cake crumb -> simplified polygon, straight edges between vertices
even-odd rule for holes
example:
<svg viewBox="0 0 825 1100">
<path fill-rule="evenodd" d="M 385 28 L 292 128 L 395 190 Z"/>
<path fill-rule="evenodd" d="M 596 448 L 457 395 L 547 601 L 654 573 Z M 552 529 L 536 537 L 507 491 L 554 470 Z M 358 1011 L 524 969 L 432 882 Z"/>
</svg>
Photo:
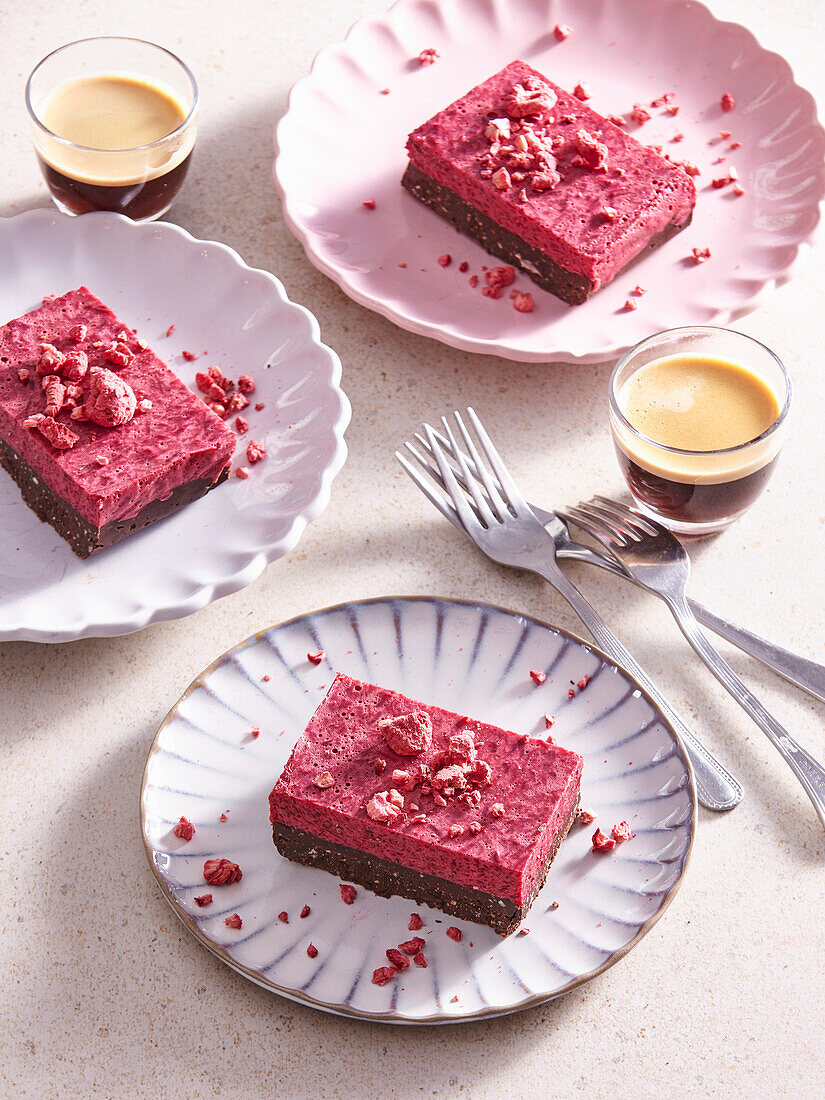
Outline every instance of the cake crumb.
<svg viewBox="0 0 825 1100">
<path fill-rule="evenodd" d="M 194 824 L 186 818 L 182 816 L 172 830 L 175 836 L 186 841 L 191 840 L 196 831 Z"/>
<path fill-rule="evenodd" d="M 228 817 L 226 812 L 222 812 L 219 818 L 219 822 L 225 823 L 228 819 Z"/>
<path fill-rule="evenodd" d="M 255 391 L 255 384 L 253 378 L 248 374 L 242 374 L 238 376 L 237 386 L 239 391 L 244 394 L 247 394 Z"/>
<path fill-rule="evenodd" d="M 195 902 L 199 907 L 204 907 L 210 905 L 213 900 L 213 896 L 211 893 L 193 897 Z"/>
<path fill-rule="evenodd" d="M 490 813 L 492 817 L 499 818 L 505 815 L 505 806 L 501 803 L 497 802 L 492 804 L 490 808 Z"/>
<path fill-rule="evenodd" d="M 348 905 L 352 905 L 357 897 L 357 890 L 352 885 L 346 884 L 341 884 L 339 886 L 341 897 L 344 903 Z"/>
</svg>

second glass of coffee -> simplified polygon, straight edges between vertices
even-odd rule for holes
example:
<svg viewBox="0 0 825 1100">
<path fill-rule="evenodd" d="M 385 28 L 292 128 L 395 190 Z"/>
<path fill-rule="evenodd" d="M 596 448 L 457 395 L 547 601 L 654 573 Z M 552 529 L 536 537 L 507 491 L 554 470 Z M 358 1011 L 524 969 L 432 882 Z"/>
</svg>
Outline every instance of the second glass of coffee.
<svg viewBox="0 0 825 1100">
<path fill-rule="evenodd" d="M 618 362 L 610 382 L 610 421 L 618 459 L 628 486 L 639 508 L 677 533 L 700 535 L 719 531 L 739 517 L 755 500 L 771 476 L 785 435 L 791 396 L 791 381 L 780 359 L 764 345 L 743 334 L 706 325 L 668 330 L 638 344 Z"/>
<path fill-rule="evenodd" d="M 162 47 L 141 40 L 121 37 L 98 37 L 73 42 L 50 53 L 32 72 L 25 91 L 37 158 L 55 204 L 65 213 L 78 214 L 100 210 L 116 211 L 136 220 L 152 220 L 167 212 L 187 173 L 196 136 L 197 87 L 192 73 L 180 59 Z"/>
</svg>

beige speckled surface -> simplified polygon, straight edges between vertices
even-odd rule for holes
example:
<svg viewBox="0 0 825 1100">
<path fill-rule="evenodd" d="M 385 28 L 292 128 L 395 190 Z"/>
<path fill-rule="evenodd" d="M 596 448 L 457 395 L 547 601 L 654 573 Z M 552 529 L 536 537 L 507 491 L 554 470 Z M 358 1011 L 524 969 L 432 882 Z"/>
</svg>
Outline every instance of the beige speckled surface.
<svg viewBox="0 0 825 1100">
<path fill-rule="evenodd" d="M 389 592 L 477 596 L 579 629 L 569 609 L 539 579 L 503 571 L 471 551 L 417 494 L 394 464 L 391 450 L 426 418 L 470 401 L 479 409 L 529 497 L 553 503 L 620 487 L 604 420 L 607 367 L 523 366 L 463 354 L 401 332 L 353 303 L 311 267 L 284 226 L 270 181 L 271 133 L 291 87 L 323 44 L 340 38 L 354 18 L 380 7 L 374 0 L 210 0 L 198 5 L 158 0 L 25 4 L 0 2 L 3 171 L 0 175 L 0 217 L 48 203 L 28 142 L 21 90 L 30 67 L 55 44 L 92 33 L 126 33 L 158 40 L 183 54 L 201 81 L 203 121 L 197 159 L 172 218 L 196 235 L 228 242 L 251 264 L 271 269 L 319 319 L 323 337 L 340 353 L 353 410 L 349 463 L 334 485 L 331 505 L 293 553 L 245 590 L 186 619 L 124 638 L 55 646 L 0 645 L 3 806 L 0 834 L 0 933 L 3 1095 L 33 1097 L 463 1097 L 496 1100 L 506 1097 L 824 1096 L 825 1092 L 825 838 L 803 793 L 767 742 L 688 652 L 661 605 L 612 579 L 574 567 L 571 574 L 747 787 L 743 805 L 725 817 L 701 812 L 693 861 L 682 890 L 661 922 L 620 965 L 559 1003 L 500 1021 L 436 1030 L 404 1030 L 347 1022 L 277 999 L 230 972 L 188 937 L 163 901 L 143 856 L 137 825 L 137 797 L 144 760 L 159 720 L 196 672 L 214 656 L 252 631 L 311 607 Z M 825 322 L 821 310 L 825 247 L 821 240 L 793 280 L 739 327 L 771 344 L 791 367 L 798 388 L 793 432 L 777 476 L 756 508 L 728 534 L 696 549 L 693 592 L 712 608 L 823 660 L 825 508 L 822 492 Z M 716 14 L 746 22 L 762 41 L 788 57 L 803 84 L 825 103 L 824 34 L 819 0 L 764 0 L 714 0 Z M 824 708 L 734 651 L 731 659 L 807 747 L 825 758 Z"/>
</svg>

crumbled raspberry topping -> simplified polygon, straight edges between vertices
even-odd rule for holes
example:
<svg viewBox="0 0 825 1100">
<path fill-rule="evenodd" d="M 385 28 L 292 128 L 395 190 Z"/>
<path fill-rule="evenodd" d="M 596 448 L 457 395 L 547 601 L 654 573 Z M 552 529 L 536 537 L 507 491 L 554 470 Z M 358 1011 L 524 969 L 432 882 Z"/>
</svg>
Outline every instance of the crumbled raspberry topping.
<svg viewBox="0 0 825 1100">
<path fill-rule="evenodd" d="M 401 952 L 395 948 L 388 948 L 385 953 L 389 961 L 397 971 L 404 971 L 408 969 L 410 965 L 409 959 Z"/>
<path fill-rule="evenodd" d="M 19 368 L 17 371 L 18 378 L 21 383 L 25 384 L 29 381 L 30 377 L 30 371 L 25 368 Z"/>
<path fill-rule="evenodd" d="M 191 840 L 196 831 L 195 826 L 186 818 L 181 816 L 178 822 L 173 828 L 173 832 L 175 836 L 186 841 Z"/>
<path fill-rule="evenodd" d="M 499 190 L 506 190 L 510 188 L 512 181 L 509 173 L 506 167 L 502 166 L 492 174 L 492 184 Z"/>
<path fill-rule="evenodd" d="M 585 674 L 577 683 L 578 690 L 584 690 L 587 686 L 591 679 L 591 677 L 589 674 Z"/>
<path fill-rule="evenodd" d="M 490 143 L 500 143 L 511 140 L 511 122 L 509 117 L 502 117 L 500 118 L 494 118 L 489 121 L 485 129 L 485 136 Z"/>
<path fill-rule="evenodd" d="M 261 732 L 259 727 L 253 727 L 250 732 L 253 739 L 257 739 L 260 735 Z"/>
<path fill-rule="evenodd" d="M 459 271 L 463 273 L 467 271 L 469 267 L 468 261 L 462 261 L 459 265 Z"/>
<path fill-rule="evenodd" d="M 88 331 L 87 325 L 80 323 L 71 326 L 68 331 L 68 336 L 73 342 L 78 343 L 86 339 Z"/>
<path fill-rule="evenodd" d="M 648 110 L 642 104 L 634 104 L 632 111 L 630 113 L 632 117 L 640 126 L 650 120 L 651 116 Z"/>
<path fill-rule="evenodd" d="M 449 266 L 452 262 L 452 258 L 450 254 L 443 254 L 438 257 L 438 264 L 443 267 Z"/>
<path fill-rule="evenodd" d="M 42 381 L 42 386 L 46 400 L 45 415 L 52 418 L 57 417 L 63 405 L 66 390 L 58 375 L 46 375 Z"/>
<path fill-rule="evenodd" d="M 587 101 L 592 97 L 588 87 L 581 82 L 574 87 L 572 94 L 581 101 Z"/>
<path fill-rule="evenodd" d="M 83 409 L 86 418 L 99 425 L 106 427 L 120 426 L 129 422 L 135 415 L 137 400 L 133 390 L 126 382 L 113 372 L 105 368 L 93 367 L 89 372 L 89 389 Z"/>
<path fill-rule="evenodd" d="M 440 54 L 434 47 L 423 49 L 418 56 L 418 60 L 422 67 L 425 67 L 433 64 L 440 59 Z"/>
<path fill-rule="evenodd" d="M 104 467 L 109 465 L 110 460 L 107 456 L 100 454 L 95 457 L 95 461 L 98 466 Z"/>
<path fill-rule="evenodd" d="M 191 351 L 187 350 L 183 350 L 181 353 L 182 357 L 188 362 L 194 361 L 199 357 Z"/>
<path fill-rule="evenodd" d="M 447 937 L 459 943 L 462 939 L 462 931 L 456 927 L 452 926 L 446 930 Z"/>
<path fill-rule="evenodd" d="M 211 885 L 223 885 L 235 883 L 242 879 L 243 873 L 239 865 L 226 858 L 214 858 L 205 861 L 203 868 L 204 879 Z"/>
<path fill-rule="evenodd" d="M 573 28 L 567 24 L 557 23 L 553 29 L 553 33 L 556 40 L 560 42 L 566 40 L 573 32 Z"/>
<path fill-rule="evenodd" d="M 226 917 L 224 922 L 226 926 L 236 930 L 240 930 L 242 926 L 242 919 L 238 913 L 234 913 L 227 917 Z"/>
<path fill-rule="evenodd" d="M 199 907 L 204 907 L 210 905 L 213 900 L 213 896 L 211 893 L 193 897 L 195 902 Z"/>
<path fill-rule="evenodd" d="M 604 218 L 609 221 L 614 221 L 618 219 L 619 213 L 617 209 L 609 206 L 604 206 L 601 212 Z"/>
<path fill-rule="evenodd" d="M 593 134 L 582 128 L 576 132 L 575 141 L 579 156 L 584 166 L 599 171 L 605 171 L 608 163 L 608 151 L 607 146 L 598 140 Z"/>
<path fill-rule="evenodd" d="M 165 335 L 167 338 L 171 336 L 175 329 L 175 323 L 170 324 L 166 331 Z"/>
<path fill-rule="evenodd" d="M 330 772 L 326 771 L 318 774 L 313 781 L 316 786 L 321 789 L 326 789 L 334 786 L 335 781 Z"/>
<path fill-rule="evenodd" d="M 457 823 L 455 823 L 449 826 L 448 835 L 450 838 L 454 838 L 460 836 L 464 834 L 464 829 L 462 825 Z"/>
<path fill-rule="evenodd" d="M 306 952 L 309 957 L 313 959 L 317 957 L 318 953 L 318 949 L 310 942 L 307 947 Z"/>
<path fill-rule="evenodd" d="M 628 822 L 623 820 L 612 827 L 610 836 L 617 843 L 622 843 L 631 838 L 632 834 Z"/>
<path fill-rule="evenodd" d="M 105 348 L 103 355 L 105 360 L 118 367 L 124 367 L 129 365 L 135 357 L 127 345 L 120 340 L 115 340 L 109 347 Z"/>
<path fill-rule="evenodd" d="M 680 109 L 678 105 L 671 105 L 666 106 L 666 112 L 669 116 L 674 117 L 678 114 Z"/>
<path fill-rule="evenodd" d="M 509 265 L 499 265 L 487 271 L 484 277 L 487 285 L 484 289 L 484 293 L 488 296 L 496 297 L 500 297 L 504 288 L 512 284 L 515 278 L 515 269 Z"/>
<path fill-rule="evenodd" d="M 548 729 L 552 728 L 555 723 L 556 719 L 554 715 L 544 714 L 545 727 Z"/>
<path fill-rule="evenodd" d="M 734 96 L 728 92 L 724 92 L 720 99 L 720 106 L 723 111 L 728 112 L 732 111 L 736 104 Z"/>
<path fill-rule="evenodd" d="M 473 274 L 468 281 L 471 288 L 476 288 L 479 280 L 478 275 Z"/>
<path fill-rule="evenodd" d="M 250 441 L 246 449 L 247 460 L 250 464 L 254 464 L 262 460 L 266 455 L 266 449 L 264 445 L 255 441 Z"/>
<path fill-rule="evenodd" d="M 393 789 L 388 791 L 378 792 L 369 800 L 366 806 L 366 813 L 372 820 L 383 823 L 392 822 L 401 816 L 404 804 L 404 798 L 397 790 Z"/>
<path fill-rule="evenodd" d="M 362 201 L 362 206 L 369 210 L 376 210 L 376 203 L 374 198 L 370 197 Z"/>
<path fill-rule="evenodd" d="M 420 952 L 425 946 L 425 940 L 420 937 L 413 937 L 413 938 L 398 945 L 398 949 L 407 955 L 412 956 Z"/>
<path fill-rule="evenodd" d="M 83 379 L 87 372 L 88 368 L 88 357 L 85 351 L 79 350 L 67 352 L 62 370 L 63 375 L 69 382 L 78 383 Z"/>
<path fill-rule="evenodd" d="M 243 394 L 247 394 L 255 391 L 255 384 L 251 376 L 247 374 L 243 374 L 238 377 L 237 386 L 238 390 Z"/>
<path fill-rule="evenodd" d="M 709 248 L 700 249 L 695 247 L 692 251 L 693 258 L 696 264 L 700 264 L 706 262 L 712 256 Z"/>
<path fill-rule="evenodd" d="M 746 194 L 746 190 L 740 183 L 735 183 L 732 188 L 732 192 L 737 196 L 742 196 Z"/>
<path fill-rule="evenodd" d="M 631 293 L 635 296 L 642 296 L 646 294 L 646 289 L 642 287 L 637 285 Z"/>
<path fill-rule="evenodd" d="M 578 812 L 578 820 L 583 825 L 588 825 L 592 823 L 596 820 L 596 815 L 584 808 L 580 808 Z"/>
<path fill-rule="evenodd" d="M 326 655 L 324 650 L 320 650 L 314 653 L 307 653 L 307 660 L 314 665 L 319 665 L 324 659 Z"/>
<path fill-rule="evenodd" d="M 392 979 L 396 975 L 397 971 L 394 966 L 383 966 L 374 970 L 372 975 L 371 982 L 376 985 L 383 986 Z"/>
<path fill-rule="evenodd" d="M 386 768 L 386 761 L 380 758 L 375 758 L 373 762 L 373 769 L 376 774 L 381 774 Z"/>
<path fill-rule="evenodd" d="M 544 683 L 546 679 L 546 675 L 543 671 L 539 670 L 530 670 L 530 676 L 536 685 L 540 685 Z"/>
<path fill-rule="evenodd" d="M 238 466 L 235 470 L 235 474 L 236 478 L 245 480 L 249 478 L 250 474 L 248 467 L 242 466 Z"/>
<path fill-rule="evenodd" d="M 400 755 L 409 756 L 419 755 L 429 749 L 432 743 L 432 720 L 426 711 L 415 711 L 401 716 L 383 718 L 379 720 L 378 727 L 384 739 L 392 750 Z"/>
<path fill-rule="evenodd" d="M 249 399 L 242 393 L 236 390 L 228 399 L 225 403 L 225 411 L 224 418 L 240 412 L 249 406 Z"/>
<path fill-rule="evenodd" d="M 428 964 L 425 957 L 422 952 L 418 952 L 413 958 L 413 962 L 416 967 L 427 968 Z"/>
<path fill-rule="evenodd" d="M 39 347 L 40 355 L 36 367 L 36 372 L 39 376 L 54 374 L 59 374 L 65 361 L 65 355 L 58 350 L 55 346 L 49 343 L 41 343 Z"/>
<path fill-rule="evenodd" d="M 515 84 L 510 92 L 505 98 L 504 105 L 506 112 L 511 118 L 519 119 L 532 116 L 544 117 L 552 120 L 552 114 L 557 102 L 557 97 L 552 89 L 538 81 L 529 80 L 522 84 Z"/>
<path fill-rule="evenodd" d="M 658 97 L 651 102 L 650 106 L 654 108 L 662 107 L 670 103 L 674 97 L 674 92 L 668 92 L 663 95 Z"/>
<path fill-rule="evenodd" d="M 741 148 L 742 142 L 737 140 L 730 143 L 729 148 L 731 150 L 735 150 Z"/>
<path fill-rule="evenodd" d="M 289 923 L 289 917 L 287 911 L 282 911 L 278 914 L 278 918 L 282 923 L 287 924 Z"/>
<path fill-rule="evenodd" d="M 357 890 L 352 885 L 346 884 L 340 884 L 340 894 L 345 904 L 352 905 L 354 902 L 357 895 Z"/>
<path fill-rule="evenodd" d="M 420 915 L 412 912 L 408 926 L 408 930 L 412 931 L 416 931 L 420 929 L 425 925 Z"/>
<path fill-rule="evenodd" d="M 528 313 L 534 311 L 534 302 L 531 292 L 526 292 L 514 291 L 512 295 L 514 309 L 519 312 Z"/>
<path fill-rule="evenodd" d="M 248 431 L 249 425 L 247 419 L 241 416 L 237 416 L 235 420 L 235 426 L 238 434 L 244 434 Z"/>
<path fill-rule="evenodd" d="M 221 822 L 225 822 L 228 820 L 227 813 L 223 811 L 219 817 L 219 821 Z"/>
<path fill-rule="evenodd" d="M 301 919 L 304 919 L 310 915 L 311 909 L 309 905 L 305 904 L 302 908 L 299 915 Z"/>
<path fill-rule="evenodd" d="M 24 427 L 37 429 L 57 450 L 64 450 L 71 449 L 80 437 L 64 425 L 51 418 L 38 413 L 26 418 L 23 422 Z"/>
<path fill-rule="evenodd" d="M 492 817 L 499 818 L 505 815 L 505 809 L 502 803 L 497 803 L 492 804 L 490 808 L 490 813 Z"/>
<path fill-rule="evenodd" d="M 615 846 L 615 840 L 609 837 L 598 827 L 591 838 L 593 852 L 606 852 L 612 850 Z"/>
<path fill-rule="evenodd" d="M 614 125 L 618 127 L 627 128 L 627 121 L 625 117 L 620 115 L 609 115 L 605 118 Z"/>
</svg>

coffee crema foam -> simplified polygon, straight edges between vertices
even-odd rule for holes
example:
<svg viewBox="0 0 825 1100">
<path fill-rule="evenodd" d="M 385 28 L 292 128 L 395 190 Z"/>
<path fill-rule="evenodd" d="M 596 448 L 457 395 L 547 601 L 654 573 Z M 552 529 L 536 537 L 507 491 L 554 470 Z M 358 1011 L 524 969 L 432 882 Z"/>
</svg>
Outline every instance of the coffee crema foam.
<svg viewBox="0 0 825 1100">
<path fill-rule="evenodd" d="M 631 461 L 660 477 L 688 484 L 711 484 L 739 479 L 757 472 L 777 455 L 780 440 L 773 438 L 759 439 L 779 417 L 780 407 L 775 393 L 760 376 L 738 363 L 714 357 L 688 354 L 664 357 L 647 363 L 628 378 L 617 396 L 623 417 L 646 439 L 640 439 L 614 418 L 613 426 L 617 444 Z"/>
</svg>

